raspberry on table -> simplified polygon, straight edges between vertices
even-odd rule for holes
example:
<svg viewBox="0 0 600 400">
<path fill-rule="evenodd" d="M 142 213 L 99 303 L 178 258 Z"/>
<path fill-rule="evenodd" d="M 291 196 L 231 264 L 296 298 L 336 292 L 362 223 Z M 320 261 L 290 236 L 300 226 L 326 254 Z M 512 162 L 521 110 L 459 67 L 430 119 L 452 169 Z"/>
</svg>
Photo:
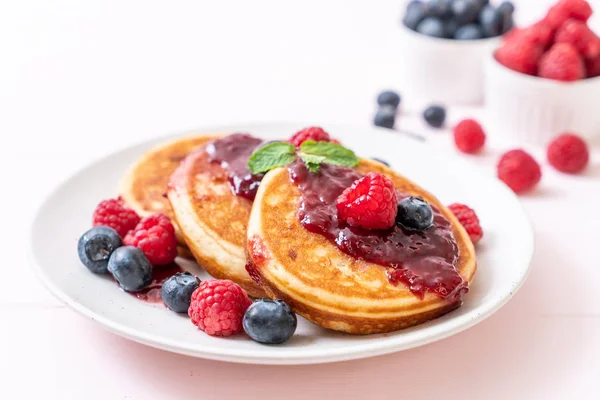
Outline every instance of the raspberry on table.
<svg viewBox="0 0 600 400">
<path fill-rule="evenodd" d="M 572 133 L 563 133 L 553 140 L 549 145 L 547 149 L 547 157 L 548 161 L 553 167 L 562 172 L 569 173 L 577 173 L 582 171 L 587 165 L 589 161 L 589 151 L 586 142 L 578 136 Z"/>
<path fill-rule="evenodd" d="M 541 168 L 535 159 L 526 152 L 520 149 L 515 149 L 507 152 L 501 157 L 497 166 L 497 170 L 498 178 L 511 188 L 516 194 L 524 192 L 534 187 L 541 180 Z"/>
<path fill-rule="evenodd" d="M 475 153 L 481 149 L 484 145 L 486 137 L 485 133 L 479 123 L 472 119 L 465 119 L 455 126 L 454 131 L 454 138 L 457 148 L 464 153 Z"/>
<path fill-rule="evenodd" d="M 245 312 L 252 303 L 247 294 L 240 286 L 229 280 L 211 280 L 207 281 L 203 281 L 197 289 L 193 292 L 188 313 L 193 324 L 209 335 L 226 337 L 242 331 L 242 322 Z"/>
<path fill-rule="evenodd" d="M 339 217 L 351 226 L 372 230 L 379 229 L 387 229 L 393 226 L 396 218 L 398 202 L 396 190 L 391 180 L 379 173 L 372 172 L 356 181 L 340 195 L 336 201 L 336 206 Z"/>
<path fill-rule="evenodd" d="M 93 214 L 92 226 L 107 226 L 116 230 L 119 235 L 123 237 L 139 223 L 140 218 L 135 211 L 125 206 L 120 199 L 108 199 L 99 203 Z"/>
<path fill-rule="evenodd" d="M 563 81 L 573 81 L 585 78 L 586 74 L 585 65 L 581 57 L 574 46 L 568 43 L 556 43 L 541 57 L 539 65 L 539 76 L 545 78 Z"/>
<path fill-rule="evenodd" d="M 589 3 L 584 0 L 560 0 L 557 4 L 550 8 L 544 20 L 553 28 L 555 29 L 561 26 L 566 21 L 571 18 L 586 22 L 592 14 L 592 9 Z"/>
<path fill-rule="evenodd" d="M 600 39 L 585 23 L 575 19 L 570 19 L 565 22 L 558 30 L 555 37 L 555 43 L 568 43 L 574 46 L 581 56 L 587 59 L 593 59 L 600 55 Z"/>
<path fill-rule="evenodd" d="M 157 266 L 167 265 L 173 262 L 177 255 L 177 243 L 174 228 L 168 217 L 162 214 L 157 214 L 145 218 L 140 221 L 136 227 L 125 236 L 124 241 L 125 245 L 138 247 L 143 251 L 152 265 Z"/>
<path fill-rule="evenodd" d="M 538 64 L 543 52 L 543 48 L 525 36 L 521 37 L 516 36 L 514 39 L 503 42 L 501 46 L 496 50 L 495 55 L 496 60 L 506 67 L 515 71 L 530 75 L 537 75 Z"/>
<path fill-rule="evenodd" d="M 455 203 L 447 207 L 454 214 L 470 236 L 471 241 L 475 244 L 480 241 L 483 236 L 483 231 L 480 225 L 479 219 L 474 210 L 467 206 L 459 203 Z"/>
<path fill-rule="evenodd" d="M 304 129 L 303 129 L 296 133 L 290 138 L 289 142 L 297 147 L 299 147 L 303 142 L 308 140 L 321 141 L 325 141 L 329 142 L 331 139 L 329 134 L 320 127 L 309 127 Z"/>
</svg>

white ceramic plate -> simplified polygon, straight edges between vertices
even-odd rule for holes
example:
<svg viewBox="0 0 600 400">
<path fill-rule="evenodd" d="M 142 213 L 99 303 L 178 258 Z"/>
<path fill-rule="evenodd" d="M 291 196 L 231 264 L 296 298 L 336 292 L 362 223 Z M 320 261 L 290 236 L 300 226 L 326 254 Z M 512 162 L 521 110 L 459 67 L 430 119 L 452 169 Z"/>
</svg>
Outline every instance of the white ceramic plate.
<svg viewBox="0 0 600 400">
<path fill-rule="evenodd" d="M 284 345 L 270 346 L 258 344 L 241 334 L 233 338 L 213 338 L 201 332 L 185 317 L 169 311 L 162 305 L 145 303 L 118 289 L 112 280 L 91 274 L 78 260 L 76 246 L 79 236 L 90 227 L 91 214 L 99 200 L 117 195 L 118 182 L 129 164 L 161 140 L 143 143 L 120 151 L 93 163 L 78 172 L 57 188 L 42 205 L 33 223 L 30 240 L 30 256 L 34 269 L 50 291 L 68 306 L 112 331 L 135 341 L 166 350 L 204 358 L 247 363 L 282 364 L 301 364 L 338 361 L 378 355 L 415 347 L 450 336 L 482 321 L 508 301 L 525 280 L 533 252 L 533 232 L 516 196 L 497 180 L 479 175 L 472 167 L 456 157 L 451 157 L 415 140 L 377 128 L 325 125 L 326 130 L 365 157 L 378 157 L 389 161 L 395 169 L 432 192 L 444 203 L 463 202 L 477 209 L 486 235 L 477 250 L 479 268 L 473 285 L 462 307 L 438 319 L 409 329 L 387 334 L 364 336 L 355 336 L 324 330 L 300 318 L 296 335 Z M 201 132 L 225 132 L 246 131 L 265 138 L 285 138 L 303 126 L 292 124 L 263 124 L 258 125 L 222 127 Z M 188 266 L 202 278 L 209 276 L 191 262 Z"/>
</svg>

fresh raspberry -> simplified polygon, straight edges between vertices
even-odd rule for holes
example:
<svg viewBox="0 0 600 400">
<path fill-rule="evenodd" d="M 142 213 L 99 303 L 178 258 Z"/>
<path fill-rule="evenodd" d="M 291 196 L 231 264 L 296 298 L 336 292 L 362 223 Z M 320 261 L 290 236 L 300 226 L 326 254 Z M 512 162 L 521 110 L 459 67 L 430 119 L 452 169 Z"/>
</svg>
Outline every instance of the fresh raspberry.
<svg viewBox="0 0 600 400">
<path fill-rule="evenodd" d="M 476 121 L 472 119 L 465 119 L 455 126 L 454 131 L 454 138 L 457 148 L 464 153 L 475 153 L 481 149 L 485 142 L 486 136 L 480 124 Z"/>
<path fill-rule="evenodd" d="M 531 155 L 520 149 L 516 149 L 507 152 L 501 157 L 497 166 L 497 170 L 498 178 L 506 184 L 516 193 L 521 193 L 534 187 L 541 180 L 541 170 L 539 165 Z"/>
<path fill-rule="evenodd" d="M 563 81 L 573 81 L 585 78 L 586 74 L 585 65 L 581 57 L 573 45 L 566 43 L 557 43 L 551 47 L 549 51 L 544 54 L 540 60 L 539 67 L 539 76 L 545 78 Z"/>
<path fill-rule="evenodd" d="M 530 75 L 537 75 L 538 63 L 543 52 L 543 48 L 527 37 L 517 37 L 513 39 L 505 41 L 495 52 L 495 58 L 503 65 L 515 71 Z"/>
<path fill-rule="evenodd" d="M 600 76 L 600 56 L 599 56 L 595 58 L 586 62 L 587 76 L 588 78 L 592 78 Z"/>
<path fill-rule="evenodd" d="M 356 181 L 340 195 L 336 201 L 336 205 L 339 217 L 350 225 L 353 226 L 371 230 L 380 229 L 385 229 L 393 227 L 397 213 L 398 201 L 395 188 L 391 180 L 379 173 L 372 172 Z"/>
<path fill-rule="evenodd" d="M 547 149 L 547 158 L 549 163 L 559 171 L 567 173 L 577 173 L 582 171 L 587 166 L 589 159 L 589 151 L 586 142 L 578 136 L 572 133 L 563 133 L 553 140 L 549 145 Z"/>
<path fill-rule="evenodd" d="M 308 127 L 296 133 L 290 138 L 289 142 L 297 147 L 299 147 L 303 142 L 308 140 L 323 141 L 330 141 L 331 139 L 329 134 L 320 127 Z"/>
<path fill-rule="evenodd" d="M 544 20 L 546 22 L 555 29 L 561 26 L 566 21 L 571 18 L 586 22 L 592 14 L 592 9 L 589 3 L 584 0 L 560 0 L 557 4 L 550 8 Z"/>
<path fill-rule="evenodd" d="M 475 244 L 481 239 L 483 235 L 483 231 L 480 225 L 480 222 L 474 210 L 467 206 L 459 203 L 454 203 L 448 207 L 457 218 L 461 224 L 466 230 L 470 237 L 471 241 Z"/>
<path fill-rule="evenodd" d="M 212 336 L 221 336 L 226 337 L 242 331 L 242 320 L 245 312 L 252 303 L 247 294 L 240 286 L 229 280 L 210 280 L 208 281 L 203 281 L 197 289 L 193 292 L 188 313 L 193 324 L 203 331 Z"/>
<path fill-rule="evenodd" d="M 157 214 L 142 219 L 135 228 L 126 235 L 123 241 L 125 245 L 137 247 L 143 251 L 152 265 L 157 266 L 167 265 L 173 262 L 177 255 L 177 243 L 174 228 L 168 217 L 162 214 Z"/>
<path fill-rule="evenodd" d="M 120 236 L 124 237 L 130 230 L 134 229 L 140 220 L 140 218 L 135 211 L 125 206 L 121 199 L 108 199 L 99 203 L 93 214 L 92 226 L 107 226 L 115 229 Z"/>
<path fill-rule="evenodd" d="M 555 42 L 558 43 L 567 43 L 571 44 L 576 48 L 580 55 L 587 59 L 593 59 L 600 55 L 600 38 L 583 22 L 574 19 L 570 19 L 563 24 L 556 33 Z"/>
<path fill-rule="evenodd" d="M 552 42 L 554 35 L 554 31 L 545 21 L 539 21 L 539 22 L 526 28 L 514 28 L 504 35 L 504 41 L 523 40 L 542 47 L 543 48 L 547 48 Z"/>
</svg>

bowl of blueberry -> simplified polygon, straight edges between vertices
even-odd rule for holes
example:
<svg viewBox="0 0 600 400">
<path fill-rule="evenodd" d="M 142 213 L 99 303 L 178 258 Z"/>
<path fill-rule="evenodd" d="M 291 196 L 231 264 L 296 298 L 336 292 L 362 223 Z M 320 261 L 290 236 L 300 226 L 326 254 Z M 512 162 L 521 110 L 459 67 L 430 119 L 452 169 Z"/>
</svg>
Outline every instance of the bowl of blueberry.
<svg viewBox="0 0 600 400">
<path fill-rule="evenodd" d="M 450 103 L 473 104 L 481 102 L 483 98 L 484 61 L 498 45 L 501 37 L 513 27 L 514 5 L 508 1 L 495 3 L 488 0 L 415 0 L 408 3 L 401 22 L 401 48 L 403 54 L 402 75 L 405 79 L 402 86 L 411 97 L 424 102 L 437 101 Z"/>
</svg>

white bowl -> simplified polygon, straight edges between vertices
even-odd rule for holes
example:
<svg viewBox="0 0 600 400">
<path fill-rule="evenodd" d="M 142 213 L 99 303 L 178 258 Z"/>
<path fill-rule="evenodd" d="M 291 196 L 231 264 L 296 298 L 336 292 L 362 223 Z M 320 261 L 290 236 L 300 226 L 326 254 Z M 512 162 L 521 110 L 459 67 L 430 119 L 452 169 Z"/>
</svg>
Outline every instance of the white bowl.
<svg viewBox="0 0 600 400">
<path fill-rule="evenodd" d="M 421 103 L 427 103 L 436 102 L 452 104 L 477 104 L 483 101 L 484 68 L 483 62 L 499 44 L 500 37 L 468 41 L 434 38 L 412 31 L 401 23 L 401 50 L 402 60 L 400 64 L 402 80 L 401 84 L 402 92 L 412 100 Z"/>
<path fill-rule="evenodd" d="M 600 102 L 600 77 L 570 82 L 563 82 L 531 76 L 516 72 L 500 64 L 491 53 L 485 64 L 485 102 L 488 115 L 488 131 L 494 135 L 512 138 L 521 141 L 537 144 L 545 144 L 560 133 L 567 131 L 573 132 L 589 140 L 600 136 L 600 112 L 597 107 Z"/>
</svg>

